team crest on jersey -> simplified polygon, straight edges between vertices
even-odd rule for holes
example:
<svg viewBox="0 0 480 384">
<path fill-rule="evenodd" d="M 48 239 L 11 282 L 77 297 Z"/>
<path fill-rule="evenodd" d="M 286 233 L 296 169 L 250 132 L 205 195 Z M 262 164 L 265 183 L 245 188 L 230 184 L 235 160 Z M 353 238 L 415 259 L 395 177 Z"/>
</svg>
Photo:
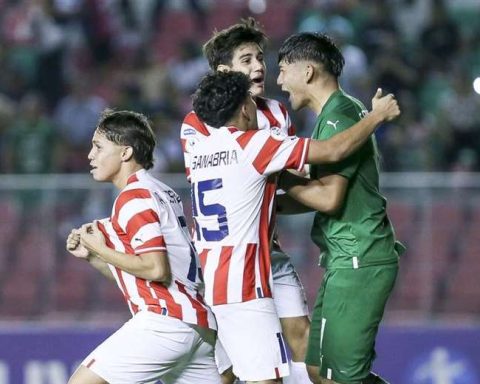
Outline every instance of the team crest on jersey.
<svg viewBox="0 0 480 384">
<path fill-rule="evenodd" d="M 270 129 L 270 131 L 271 137 L 277 140 L 282 141 L 287 137 L 285 133 L 282 131 L 280 127 L 272 126 Z"/>
</svg>

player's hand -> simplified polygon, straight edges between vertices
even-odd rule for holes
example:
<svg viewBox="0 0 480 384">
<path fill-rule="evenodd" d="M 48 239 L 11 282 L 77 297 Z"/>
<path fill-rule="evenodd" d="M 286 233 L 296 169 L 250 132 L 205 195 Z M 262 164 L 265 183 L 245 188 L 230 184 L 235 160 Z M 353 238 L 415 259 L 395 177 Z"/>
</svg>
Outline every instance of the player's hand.
<svg viewBox="0 0 480 384">
<path fill-rule="evenodd" d="M 81 227 L 79 231 L 80 235 L 80 241 L 81 245 L 91 252 L 97 254 L 101 254 L 101 251 L 106 245 L 105 239 L 102 233 L 98 227 L 97 221 L 92 222 L 94 223 L 89 223 L 85 224 Z"/>
<path fill-rule="evenodd" d="M 379 114 L 383 121 L 390 121 L 399 116 L 400 114 L 400 109 L 397 101 L 392 93 L 382 96 L 382 89 L 378 88 L 376 93 L 372 99 L 372 111 Z"/>
<path fill-rule="evenodd" d="M 67 238 L 66 243 L 66 249 L 74 256 L 81 259 L 88 259 L 90 255 L 90 252 L 81 244 L 80 239 L 80 235 L 79 230 L 75 229 L 73 229 Z"/>
</svg>

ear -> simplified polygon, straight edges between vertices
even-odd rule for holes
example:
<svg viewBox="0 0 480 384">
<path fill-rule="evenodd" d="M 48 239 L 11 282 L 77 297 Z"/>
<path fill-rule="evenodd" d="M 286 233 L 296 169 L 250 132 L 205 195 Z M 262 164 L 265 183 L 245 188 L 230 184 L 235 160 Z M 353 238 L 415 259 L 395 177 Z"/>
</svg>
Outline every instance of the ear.
<svg viewBox="0 0 480 384">
<path fill-rule="evenodd" d="M 307 64 L 305 70 L 305 80 L 307 84 L 311 82 L 313 80 L 315 72 L 315 67 L 311 64 Z"/>
<path fill-rule="evenodd" d="M 133 148 L 130 146 L 126 146 L 122 151 L 121 156 L 122 162 L 127 162 L 131 160 L 133 156 Z"/>
<path fill-rule="evenodd" d="M 241 111 L 242 119 L 243 119 L 249 122 L 250 118 L 247 108 L 247 103 L 243 103 L 241 107 Z"/>
<path fill-rule="evenodd" d="M 227 65 L 223 64 L 219 64 L 217 67 L 217 71 L 222 72 L 228 72 L 232 69 Z"/>
</svg>

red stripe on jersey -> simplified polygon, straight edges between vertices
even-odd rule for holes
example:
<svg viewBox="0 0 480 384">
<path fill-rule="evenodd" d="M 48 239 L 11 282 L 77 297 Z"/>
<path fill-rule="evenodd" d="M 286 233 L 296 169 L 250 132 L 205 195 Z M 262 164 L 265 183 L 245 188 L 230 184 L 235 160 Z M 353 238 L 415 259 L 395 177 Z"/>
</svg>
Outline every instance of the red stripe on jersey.
<svg viewBox="0 0 480 384">
<path fill-rule="evenodd" d="M 264 297 L 271 297 L 272 295 L 269 283 L 271 261 L 270 258 L 270 237 L 273 232 L 273 224 L 271 227 L 270 216 L 270 206 L 276 191 L 275 177 L 272 176 L 267 179 L 261 209 L 259 227 L 259 262 L 260 276 Z"/>
<path fill-rule="evenodd" d="M 134 314 L 138 312 L 138 305 L 134 304 L 131 300 L 131 298 L 129 294 L 124 280 L 122 275 L 122 271 L 119 267 L 114 267 L 116 271 L 116 273 L 118 277 L 118 282 L 121 286 L 121 290 L 126 301 L 130 304 L 131 310 Z"/>
<path fill-rule="evenodd" d="M 276 379 L 279 379 L 280 377 L 280 375 L 278 367 L 275 367 L 274 369 L 275 371 Z"/>
<path fill-rule="evenodd" d="M 114 245 L 111 241 L 109 237 L 105 228 L 104 224 L 100 222 L 97 222 L 99 230 L 101 231 L 105 239 L 106 244 L 109 248 L 114 249 L 115 249 Z"/>
<path fill-rule="evenodd" d="M 246 149 L 245 148 L 252 138 L 258 131 L 256 130 L 251 130 L 247 131 L 242 134 L 236 139 L 242 149 Z"/>
<path fill-rule="evenodd" d="M 185 167 L 185 170 L 187 178 L 191 177 L 190 176 L 190 168 L 189 167 Z"/>
<path fill-rule="evenodd" d="M 142 227 L 148 224 L 157 223 L 161 223 L 157 213 L 152 209 L 146 209 L 145 211 L 139 212 L 130 218 L 126 226 L 125 232 L 126 232 L 128 238 L 131 240 L 131 237 L 135 235 Z"/>
<path fill-rule="evenodd" d="M 95 359 L 91 359 L 85 366 L 87 367 L 85 368 L 90 368 L 95 362 L 96 360 Z"/>
<path fill-rule="evenodd" d="M 114 230 L 118 236 L 123 245 L 125 249 L 125 253 L 132 255 L 132 257 L 136 257 L 133 249 L 130 244 L 129 240 L 125 238 L 127 236 L 121 236 L 123 231 L 114 217 L 112 220 L 112 225 Z M 129 294 L 122 274 L 122 270 L 116 267 L 115 267 L 118 277 L 118 279 L 123 291 L 125 299 L 130 303 L 133 313 L 138 313 L 138 305 L 134 304 L 133 303 Z M 139 279 L 135 278 L 136 285 L 139 292 L 142 288 L 139 285 Z"/>
<path fill-rule="evenodd" d="M 164 249 L 166 250 L 166 244 L 163 236 L 158 236 L 156 237 L 151 239 L 147 241 L 140 246 L 135 249 L 135 253 L 140 253 L 138 252 L 146 249 L 150 249 L 154 248 L 159 250 Z"/>
<path fill-rule="evenodd" d="M 120 194 L 115 203 L 114 210 L 114 214 L 112 218 L 112 223 L 114 224 L 118 222 L 118 216 L 120 211 L 123 207 L 126 204 L 130 201 L 134 199 L 144 199 L 151 198 L 150 192 L 146 189 L 142 189 L 133 189 L 125 191 Z M 121 232 L 115 231 L 118 233 L 124 232 L 123 229 Z"/>
<path fill-rule="evenodd" d="M 175 302 L 173 297 L 166 287 L 162 284 L 158 282 L 151 281 L 150 285 L 154 291 L 158 299 L 162 299 L 165 301 L 169 315 L 178 319 L 183 320 L 183 313 L 181 305 Z M 156 298 L 154 303 L 157 307 L 160 304 Z M 143 281 L 145 285 L 145 280 L 143 280 Z M 178 282 L 175 279 L 174 282 Z"/>
<path fill-rule="evenodd" d="M 186 116 L 183 122 L 184 124 L 188 124 L 189 125 L 197 131 L 202 134 L 206 136 L 209 136 L 210 134 L 205 124 L 200 120 L 196 114 L 192 111 Z"/>
<path fill-rule="evenodd" d="M 282 103 L 278 103 L 280 109 L 283 115 L 286 124 L 289 123 L 289 125 L 287 128 L 287 134 L 290 136 L 294 136 L 296 133 L 296 128 L 288 117 L 288 112 L 284 105 Z"/>
<path fill-rule="evenodd" d="M 298 143 L 296 144 L 287 161 L 286 164 L 285 168 L 297 169 L 301 166 L 305 159 L 303 159 L 304 149 L 306 143 L 304 138 L 299 138 Z"/>
<path fill-rule="evenodd" d="M 181 145 L 183 152 L 186 152 L 186 139 L 181 138 L 180 141 L 181 141 Z"/>
<path fill-rule="evenodd" d="M 181 283 L 177 281 L 174 282 L 177 284 L 178 290 L 186 296 L 190 302 L 196 313 L 197 321 L 198 326 L 208 327 L 208 314 L 206 308 L 199 303 L 198 301 L 191 297 L 189 293 L 186 291 L 185 287 L 186 286 Z"/>
<path fill-rule="evenodd" d="M 244 269 L 243 281 L 242 290 L 242 301 L 247 301 L 252 300 L 256 298 L 255 283 L 255 259 L 257 248 L 257 244 L 248 243 L 246 251 Z"/>
<path fill-rule="evenodd" d="M 203 270 L 205 269 L 206 261 L 208 254 L 210 250 L 211 249 L 204 249 L 200 254 L 199 252 L 199 257 L 201 269 Z"/>
<path fill-rule="evenodd" d="M 136 173 L 132 175 L 127 179 L 127 185 L 131 183 L 138 182 L 139 180 Z"/>
<path fill-rule="evenodd" d="M 233 248 L 232 246 L 224 246 L 221 251 L 218 266 L 215 272 L 214 278 L 213 295 L 213 305 L 223 304 L 227 303 L 227 296 L 228 278 L 229 266 L 232 254 Z"/>
<path fill-rule="evenodd" d="M 130 297 L 127 290 L 125 283 L 122 277 L 122 272 L 119 268 L 114 266 L 116 273 L 118 277 L 118 281 L 121 287 L 120 289 L 124 298 L 126 302 L 131 304 L 131 308 L 133 313 L 139 312 L 138 311 L 138 306 L 130 302 Z M 110 239 L 104 225 L 100 222 L 98 222 L 98 226 L 100 231 L 101 231 L 105 238 L 106 245 L 110 248 L 115 250 L 115 247 L 113 243 Z"/>
<path fill-rule="evenodd" d="M 278 149 L 282 145 L 282 141 L 277 140 L 271 137 L 269 137 L 258 154 L 253 163 L 253 165 L 260 174 L 264 174 L 263 173 L 271 161 Z"/>
<path fill-rule="evenodd" d="M 258 110 L 259 110 L 264 114 L 268 121 L 269 121 L 270 127 L 281 127 L 280 123 L 275 117 L 268 106 L 267 102 L 263 99 L 258 97 L 256 101 Z"/>
</svg>

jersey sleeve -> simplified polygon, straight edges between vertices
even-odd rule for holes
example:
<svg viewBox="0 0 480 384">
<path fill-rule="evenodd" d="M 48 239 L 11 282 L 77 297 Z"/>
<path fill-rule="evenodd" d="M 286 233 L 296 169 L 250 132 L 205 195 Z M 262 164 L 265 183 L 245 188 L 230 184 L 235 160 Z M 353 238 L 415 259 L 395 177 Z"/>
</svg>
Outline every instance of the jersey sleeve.
<svg viewBox="0 0 480 384">
<path fill-rule="evenodd" d="M 270 129 L 272 130 L 248 131 L 237 139 L 242 147 L 246 156 L 253 166 L 259 173 L 267 176 L 285 169 L 292 169 L 303 170 L 308 153 L 309 139 L 285 135 L 278 129 Z"/>
<path fill-rule="evenodd" d="M 347 158 L 337 163 L 328 164 L 312 165 L 312 177 L 318 178 L 323 174 L 338 174 L 348 179 L 350 179 L 355 173 L 360 163 L 362 149 L 360 149 Z M 316 133 L 312 138 L 320 140 L 326 140 L 339 133 L 348 129 L 358 122 L 350 117 L 340 114 L 330 114 L 321 121 Z"/>
<path fill-rule="evenodd" d="M 128 243 L 135 254 L 139 254 L 156 251 L 166 251 L 166 246 L 162 230 L 162 217 L 168 213 L 158 207 L 153 198 L 150 191 L 146 189 L 132 189 L 121 192 L 114 205 L 114 213 L 112 219 L 112 224 L 115 231 Z"/>
<path fill-rule="evenodd" d="M 187 180 L 190 181 L 191 155 L 191 151 L 193 147 L 200 140 L 206 136 L 210 134 L 206 126 L 196 115 L 193 111 L 186 115 L 182 123 L 180 134 L 181 145 L 184 157 L 185 173 L 186 171 Z"/>
</svg>

